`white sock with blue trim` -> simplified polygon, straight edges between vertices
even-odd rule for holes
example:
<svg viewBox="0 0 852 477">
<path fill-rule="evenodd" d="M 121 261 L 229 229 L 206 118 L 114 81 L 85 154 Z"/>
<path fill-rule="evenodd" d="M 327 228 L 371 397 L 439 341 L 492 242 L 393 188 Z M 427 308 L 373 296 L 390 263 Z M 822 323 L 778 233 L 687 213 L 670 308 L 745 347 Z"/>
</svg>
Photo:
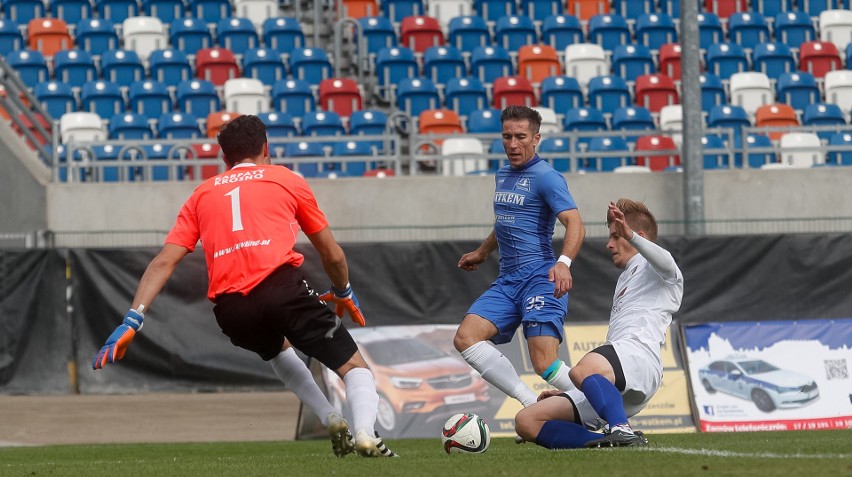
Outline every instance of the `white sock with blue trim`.
<svg viewBox="0 0 852 477">
<path fill-rule="evenodd" d="M 557 359 L 542 373 L 541 377 L 547 381 L 552 386 L 559 390 L 566 391 L 575 390 L 576 387 L 571 380 L 569 374 L 571 368 L 561 360 Z"/>
</svg>

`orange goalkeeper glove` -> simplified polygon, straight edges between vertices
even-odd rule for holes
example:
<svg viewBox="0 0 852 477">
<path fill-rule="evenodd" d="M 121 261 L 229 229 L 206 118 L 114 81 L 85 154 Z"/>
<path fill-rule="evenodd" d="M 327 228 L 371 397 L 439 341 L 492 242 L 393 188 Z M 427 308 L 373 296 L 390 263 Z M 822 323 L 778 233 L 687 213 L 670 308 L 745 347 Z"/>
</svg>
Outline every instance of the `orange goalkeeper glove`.
<svg viewBox="0 0 852 477">
<path fill-rule="evenodd" d="M 112 363 L 123 358 L 129 345 L 135 336 L 136 332 L 142 328 L 144 315 L 131 308 L 125 316 L 123 321 L 109 337 L 94 359 L 92 365 L 95 370 L 103 368 L 108 363 Z"/>
<path fill-rule="evenodd" d="M 344 289 L 337 289 L 332 286 L 330 290 L 324 293 L 320 296 L 320 300 L 335 304 L 335 312 L 338 317 L 343 318 L 344 314 L 348 311 L 351 319 L 360 326 L 365 326 L 365 319 L 360 309 L 360 305 L 350 285 L 348 283 Z"/>
</svg>

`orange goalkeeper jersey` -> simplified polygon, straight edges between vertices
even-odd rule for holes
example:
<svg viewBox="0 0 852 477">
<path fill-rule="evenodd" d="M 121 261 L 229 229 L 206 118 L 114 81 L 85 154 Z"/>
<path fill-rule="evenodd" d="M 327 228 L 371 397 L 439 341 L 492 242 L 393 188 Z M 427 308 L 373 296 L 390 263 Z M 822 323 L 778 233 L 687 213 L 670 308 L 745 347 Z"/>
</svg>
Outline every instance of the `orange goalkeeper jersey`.
<svg viewBox="0 0 852 477">
<path fill-rule="evenodd" d="M 205 255 L 209 278 L 208 298 L 214 300 L 216 296 L 226 293 L 248 293 L 274 270 L 286 263 L 298 268 L 305 258 L 293 250 L 300 227 L 307 234 L 317 233 L 329 225 L 306 181 L 285 167 L 243 163 L 206 181 L 198 187 L 184 204 L 172 229 L 164 242 L 179 245 L 192 251 L 200 239 Z"/>
</svg>

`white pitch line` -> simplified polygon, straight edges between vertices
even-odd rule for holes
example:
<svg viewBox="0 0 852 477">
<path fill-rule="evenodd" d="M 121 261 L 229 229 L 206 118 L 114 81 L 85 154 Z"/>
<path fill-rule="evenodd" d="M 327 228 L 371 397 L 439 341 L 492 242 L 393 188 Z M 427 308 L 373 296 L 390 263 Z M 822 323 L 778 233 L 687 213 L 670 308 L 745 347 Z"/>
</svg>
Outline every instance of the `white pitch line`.
<svg viewBox="0 0 852 477">
<path fill-rule="evenodd" d="M 640 449 L 645 451 L 671 453 L 690 455 L 698 455 L 716 457 L 731 457 L 754 458 L 783 459 L 848 459 L 852 458 L 852 454 L 803 454 L 799 453 L 793 454 L 783 454 L 764 452 L 750 453 L 708 449 L 696 449 L 661 447 L 646 447 Z"/>
</svg>

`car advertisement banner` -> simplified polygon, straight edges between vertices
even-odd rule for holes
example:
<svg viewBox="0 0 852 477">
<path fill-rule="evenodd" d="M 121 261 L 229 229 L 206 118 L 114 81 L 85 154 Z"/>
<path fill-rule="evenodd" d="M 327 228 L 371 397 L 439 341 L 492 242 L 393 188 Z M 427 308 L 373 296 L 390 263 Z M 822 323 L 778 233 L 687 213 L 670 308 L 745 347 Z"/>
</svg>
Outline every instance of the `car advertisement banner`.
<svg viewBox="0 0 852 477">
<path fill-rule="evenodd" d="M 844 429 L 852 427 L 852 383 L 849 376 L 849 365 L 852 360 L 852 319 L 825 320 L 711 323 L 685 326 L 683 330 L 687 349 L 689 377 L 701 430 L 711 432 L 727 432 L 818 429 Z"/>
<path fill-rule="evenodd" d="M 514 417 L 521 408 L 520 403 L 493 387 L 468 365 L 452 345 L 457 325 L 411 325 L 349 329 L 375 376 L 380 400 L 376 429 L 382 436 L 390 438 L 411 437 L 438 437 L 445 421 L 455 413 L 472 412 L 484 418 L 494 436 L 514 436 Z M 676 362 L 670 339 L 663 352 L 666 369 L 662 388 L 644 411 L 631 419 L 639 429 L 661 432 L 688 432 L 696 430 L 691 415 L 684 372 Z M 565 326 L 566 339 L 560 347 L 559 357 L 572 366 L 588 352 L 604 342 L 607 326 L 602 325 Z M 520 329 L 511 342 L 497 347 L 513 364 L 524 382 L 537 393 L 551 388 L 532 368 L 525 340 Z M 321 375 L 331 402 L 347 415 L 343 382 L 336 374 L 322 366 Z"/>
</svg>

